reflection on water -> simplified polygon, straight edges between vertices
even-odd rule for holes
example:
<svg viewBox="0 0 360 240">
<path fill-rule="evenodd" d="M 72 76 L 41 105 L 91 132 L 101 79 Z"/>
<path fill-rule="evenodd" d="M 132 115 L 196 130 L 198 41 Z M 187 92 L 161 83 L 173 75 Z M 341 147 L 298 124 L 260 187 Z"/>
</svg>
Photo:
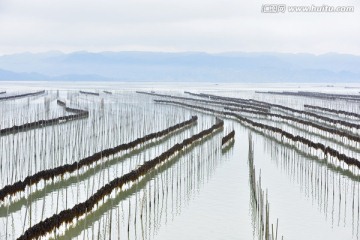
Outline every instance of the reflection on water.
<svg viewBox="0 0 360 240">
<path fill-rule="evenodd" d="M 224 130 L 198 143 L 132 185 L 127 190 L 119 191 L 104 199 L 93 212 L 57 230 L 51 237 L 58 239 L 198 239 L 280 239 L 283 234 L 285 239 L 359 239 L 360 197 L 359 183 L 360 179 L 359 169 L 347 166 L 301 146 L 282 142 L 267 133 L 261 133 L 226 117 Z M 213 115 L 173 106 L 152 103 L 153 97 L 138 95 L 133 92 L 119 90 L 112 95 L 90 96 L 79 95 L 77 91 L 49 92 L 47 96 L 13 101 L 0 105 L 0 110 L 8 115 L 1 117 L 0 122 L 3 126 L 21 123 L 20 116 L 25 114 L 30 105 L 31 115 L 39 112 L 38 118 L 64 115 L 63 110 L 56 107 L 56 98 L 64 99 L 70 106 L 89 110 L 90 118 L 64 124 L 32 130 L 0 137 L 0 188 L 40 170 L 76 161 L 102 149 L 109 148 L 182 121 L 195 114 L 199 116 L 198 123 L 175 133 L 103 161 L 99 164 L 82 170 L 72 175 L 42 183 L 12 197 L 9 204 L 0 203 L 0 239 L 14 239 L 22 234 L 27 228 L 52 215 L 83 201 L 108 182 L 134 169 L 145 161 L 155 157 L 176 143 L 212 125 L 215 119 Z M 269 119 L 243 114 L 253 120 L 277 127 L 331 147 L 349 156 L 360 158 L 360 150 L 355 145 L 314 129 L 274 119 Z M 302 109 L 304 104 L 316 105 L 360 112 L 359 106 L 351 102 L 321 100 L 256 94 L 252 91 L 233 90 L 230 86 L 223 92 L 209 87 L 212 93 L 234 97 L 252 98 Z M 235 141 L 221 149 L 221 137 L 230 129 L 236 130 Z M 323 114 L 334 119 L 349 119 L 333 114 Z M 223 109 L 219 106 L 210 105 L 206 107 Z M 186 96 L 179 92 L 170 94 Z M 14 122 L 9 122 L 17 113 Z M 290 114 L 274 110 L 270 110 L 283 114 Z M 247 139 L 250 132 L 252 140 Z"/>
<path fill-rule="evenodd" d="M 84 239 L 156 239 L 156 235 L 160 228 L 173 220 L 196 194 L 201 190 L 201 186 L 208 180 L 221 162 L 220 148 L 221 140 L 221 136 L 218 132 L 215 137 L 198 143 L 170 161 L 139 181 L 126 191 L 118 193 L 118 195 L 109 199 L 97 209 L 68 230 L 65 231 L 66 235 L 63 239 L 73 238 Z"/>
<path fill-rule="evenodd" d="M 156 151 L 156 147 L 157 148 L 171 139 L 173 141 L 172 137 L 176 137 L 175 139 L 183 138 L 184 131 L 192 130 L 194 127 L 194 125 L 184 128 L 157 141 L 144 144 L 139 148 L 130 151 L 118 157 L 106 160 L 103 164 L 99 164 L 92 168 L 86 168 L 79 172 L 75 175 L 55 181 L 47 183 L 44 188 L 37 188 L 29 194 L 25 195 L 24 194 L 17 198 L 13 198 L 10 205 L 0 205 L 0 217 L 6 217 L 7 215 L 20 210 L 25 205 L 27 205 L 27 199 L 31 199 L 32 202 L 40 201 L 44 202 L 45 200 L 43 198 L 57 192 L 63 188 L 68 188 L 84 182 L 88 181 L 99 174 L 101 171 L 106 172 L 111 171 L 109 170 L 117 166 L 116 174 L 120 174 L 118 172 L 119 166 L 121 166 L 121 176 L 124 172 L 124 161 L 132 161 L 132 159 L 140 159 L 143 151 Z"/>
<path fill-rule="evenodd" d="M 318 211 L 323 213 L 326 221 L 330 222 L 332 226 L 342 227 L 347 226 L 351 227 L 353 237 L 359 240 L 359 228 L 360 194 L 359 190 L 360 176 L 354 176 L 351 172 L 329 165 L 327 162 L 312 158 L 288 147 L 279 145 L 274 141 L 268 139 L 265 143 L 265 149 L 271 154 L 271 158 L 278 167 L 289 176 L 292 181 L 299 185 L 301 192 L 315 204 L 318 206 Z"/>
<path fill-rule="evenodd" d="M 252 136 L 253 135 L 249 134 L 249 151 L 248 155 L 249 175 L 250 199 L 251 210 L 253 231 L 253 237 L 256 237 L 260 240 L 277 240 L 279 235 L 278 234 L 278 218 L 275 225 L 269 221 L 270 208 L 270 204 L 268 200 L 268 194 L 262 189 L 261 180 L 261 170 L 257 180 L 255 167 L 254 164 L 254 153 Z M 281 238 L 283 239 L 283 235 Z"/>
</svg>

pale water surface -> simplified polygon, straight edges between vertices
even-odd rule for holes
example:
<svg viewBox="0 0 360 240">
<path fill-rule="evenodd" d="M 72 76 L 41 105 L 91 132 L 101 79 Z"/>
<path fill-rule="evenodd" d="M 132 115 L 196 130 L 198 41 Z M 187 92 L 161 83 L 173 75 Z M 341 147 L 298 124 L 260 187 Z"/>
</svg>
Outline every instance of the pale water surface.
<svg viewBox="0 0 360 240">
<path fill-rule="evenodd" d="M 249 135 L 253 141 L 256 181 L 261 176 L 262 189 L 266 191 L 270 205 L 270 222 L 275 225 L 278 220 L 278 238 L 297 240 L 310 239 L 360 239 L 359 232 L 360 224 L 359 171 L 343 165 L 339 167 L 277 140 L 271 136 L 252 129 L 232 119 L 225 118 L 224 130 L 215 133 L 173 158 L 169 162 L 125 190 L 114 193 L 93 211 L 70 227 L 59 229 L 63 239 L 258 239 L 252 211 L 249 161 Z M 56 103 L 56 99 L 63 99 L 72 107 L 89 110 L 90 118 L 7 135 L 0 137 L 0 188 L 42 170 L 77 161 L 98 151 L 127 142 L 151 132 L 158 131 L 197 115 L 199 119 L 197 124 L 180 130 L 166 137 L 104 161 L 95 167 L 84 169 L 73 175 L 47 182 L 44 188 L 42 183 L 13 198 L 11 204 L 0 204 L 0 239 L 14 239 L 20 236 L 27 228 L 57 212 L 73 207 L 76 203 L 84 201 L 106 183 L 157 156 L 173 145 L 215 123 L 215 117 L 209 114 L 176 106 L 154 103 L 152 99 L 161 99 L 157 97 L 135 94 L 136 89 L 189 97 L 182 91 L 205 92 L 225 96 L 255 99 L 302 109 L 304 104 L 309 104 L 360 113 L 359 103 L 339 100 L 334 101 L 301 97 L 259 94 L 254 91 L 317 91 L 346 94 L 358 94 L 357 84 L 347 89 L 343 83 L 332 87 L 319 84 L 218 84 L 121 83 L 17 82 L 1 82 L 0 89 L 10 92 L 34 91 L 40 89 L 46 89 L 48 95 L 0 102 L 1 117 L 0 122 L 2 128 L 40 119 L 47 119 L 67 114 Z M 250 119 L 278 127 L 332 147 L 348 155 L 360 159 L 360 150 L 290 124 L 258 118 L 248 115 Z M 233 129 L 236 133 L 234 143 L 225 149 L 221 148 L 221 137 Z M 101 96 L 80 95 L 77 90 L 99 91 Z M 111 90 L 113 95 L 104 94 L 101 90 Z"/>
</svg>

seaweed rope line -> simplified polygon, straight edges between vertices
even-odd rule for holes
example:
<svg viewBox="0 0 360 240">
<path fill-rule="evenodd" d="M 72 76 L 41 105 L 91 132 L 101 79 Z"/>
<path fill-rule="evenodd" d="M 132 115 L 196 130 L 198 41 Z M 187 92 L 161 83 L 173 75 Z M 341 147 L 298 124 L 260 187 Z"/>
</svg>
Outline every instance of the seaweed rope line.
<svg viewBox="0 0 360 240">
<path fill-rule="evenodd" d="M 321 143 L 316 143 L 310 140 L 300 136 L 291 134 L 291 133 L 285 131 L 280 128 L 274 127 L 268 125 L 253 121 L 247 118 L 241 116 L 232 112 L 221 111 L 199 106 L 195 106 L 183 103 L 173 101 L 157 100 L 153 100 L 156 102 L 173 104 L 187 107 L 197 109 L 215 114 L 232 116 L 233 117 L 244 124 L 254 128 L 259 129 L 266 133 L 266 131 L 272 132 L 274 134 L 280 134 L 281 141 L 285 141 L 285 137 L 286 138 L 292 141 L 294 146 L 298 148 L 297 143 L 301 143 L 306 146 L 317 151 L 318 150 L 322 151 L 325 157 L 329 156 L 337 159 L 341 162 L 343 162 L 350 166 L 355 166 L 360 169 L 360 162 L 358 159 L 345 155 L 334 149 Z"/>
<path fill-rule="evenodd" d="M 186 92 L 186 93 L 200 97 L 205 97 L 207 98 L 220 100 L 232 102 L 247 102 L 248 104 L 252 103 L 254 104 L 258 104 L 263 107 L 274 108 L 275 108 L 289 112 L 292 114 L 298 114 L 314 118 L 318 121 L 322 121 L 328 123 L 337 128 L 339 124 L 340 125 L 350 128 L 349 131 L 352 131 L 353 128 L 358 130 L 360 129 L 360 125 L 341 120 L 333 119 L 329 117 L 322 116 L 314 113 L 303 111 L 292 108 L 277 104 L 274 104 L 262 101 L 252 99 L 248 99 L 234 98 L 215 95 L 209 94 L 202 94 L 204 93 L 197 94 Z"/>
<path fill-rule="evenodd" d="M 234 129 L 233 131 L 232 131 L 228 134 L 222 138 L 222 145 L 224 145 L 231 140 L 234 139 L 235 133 Z"/>
<path fill-rule="evenodd" d="M 27 177 L 23 181 L 19 181 L 11 185 L 7 185 L 0 190 L 0 201 L 2 201 L 8 196 L 24 190 L 28 186 L 34 185 L 42 180 L 47 181 L 45 180 L 53 179 L 66 173 L 70 173 L 74 172 L 78 170 L 84 166 L 88 166 L 98 161 L 103 158 L 113 155 L 119 152 L 134 148 L 141 144 L 152 140 L 169 134 L 184 127 L 191 125 L 197 121 L 197 116 L 192 116 L 191 119 L 185 121 L 172 126 L 164 130 L 146 135 L 131 142 L 119 145 L 113 148 L 106 149 L 96 153 L 91 156 L 84 158 L 77 162 L 71 164 L 67 164 L 50 169 L 44 170 Z"/>
<path fill-rule="evenodd" d="M 25 97 L 34 96 L 40 95 L 45 93 L 45 90 L 40 91 L 31 93 L 20 94 L 16 95 L 1 97 L 0 96 L 0 101 L 3 100 L 7 100 L 21 98 Z"/>
<path fill-rule="evenodd" d="M 101 188 L 94 194 L 84 202 L 75 205 L 73 208 L 64 210 L 34 225 L 25 231 L 23 235 L 17 239 L 36 239 L 58 228 L 64 223 L 71 223 L 74 219 L 90 212 L 95 206 L 99 202 L 106 196 L 111 194 L 114 189 L 121 188 L 127 183 L 134 182 L 146 174 L 152 171 L 165 162 L 165 161 L 181 151 L 185 148 L 190 146 L 195 142 L 223 127 L 224 123 L 221 119 L 211 127 L 200 132 L 184 140 L 180 143 L 174 145 L 160 155 L 151 160 L 147 161 L 136 169 L 120 177 L 113 180 Z"/>
<path fill-rule="evenodd" d="M 252 104 L 248 103 L 232 103 L 222 102 L 211 100 L 207 100 L 192 98 L 175 96 L 171 95 L 160 94 L 156 93 L 151 93 L 147 92 L 137 91 L 136 93 L 148 95 L 153 96 L 163 97 L 167 98 L 171 98 L 179 100 L 191 101 L 195 102 L 206 103 L 214 104 L 222 106 L 232 106 L 242 108 L 246 108 L 255 109 L 253 110 L 268 112 L 270 108 L 271 107 L 265 106 L 257 107 Z"/>
<path fill-rule="evenodd" d="M 277 118 L 285 122 L 290 121 L 296 123 L 293 125 L 299 124 L 303 125 L 307 127 L 313 127 L 309 129 L 306 129 L 310 132 L 312 128 L 316 128 L 324 132 L 339 136 L 341 138 L 345 137 L 346 138 L 351 141 L 355 142 L 360 143 L 360 137 L 341 130 L 328 127 L 309 121 L 285 115 L 271 113 L 267 113 L 254 111 L 239 109 L 227 107 L 223 109 L 227 110 L 247 113 L 269 117 Z M 329 137 L 325 135 L 327 134 L 321 134 L 325 136 L 323 137 Z M 356 143 L 354 147 L 358 147 Z M 318 134 L 318 131 L 314 133 Z"/>
<path fill-rule="evenodd" d="M 89 116 L 89 112 L 85 110 L 77 109 L 68 107 L 67 108 L 65 103 L 59 100 L 57 100 L 58 105 L 59 105 L 65 108 L 65 111 L 74 113 L 76 113 L 71 115 L 58 117 L 56 118 L 44 120 L 40 120 L 33 122 L 26 123 L 21 125 L 16 125 L 12 127 L 1 129 L 0 130 L 0 136 L 3 135 L 20 132 L 21 131 L 26 131 L 51 125 L 59 124 L 61 123 L 79 119 L 86 118 Z"/>
</svg>

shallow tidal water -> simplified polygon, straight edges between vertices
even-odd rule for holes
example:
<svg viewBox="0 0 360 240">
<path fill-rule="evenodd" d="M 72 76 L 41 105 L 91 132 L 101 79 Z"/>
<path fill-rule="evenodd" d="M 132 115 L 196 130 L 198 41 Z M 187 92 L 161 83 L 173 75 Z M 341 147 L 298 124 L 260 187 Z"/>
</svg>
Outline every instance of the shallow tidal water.
<svg viewBox="0 0 360 240">
<path fill-rule="evenodd" d="M 92 212 L 47 237 L 59 239 L 241 239 L 259 239 L 253 204 L 250 179 L 249 145 L 252 141 L 256 181 L 260 181 L 269 203 L 269 219 L 279 238 L 296 240 L 311 239 L 360 239 L 360 175 L 359 171 L 318 158 L 301 149 L 279 141 L 269 134 L 251 128 L 229 118 L 221 118 L 225 121 L 223 130 L 217 131 L 172 158 L 168 162 L 125 189 L 114 192 Z M 55 117 L 64 115 L 63 110 L 56 105 L 56 99 L 63 99 L 74 107 L 90 110 L 89 118 L 0 137 L 1 167 L 0 188 L 41 170 L 76 161 L 103 149 L 127 142 L 151 132 L 158 131 L 197 115 L 198 122 L 165 137 L 105 160 L 101 164 L 81 170 L 76 174 L 35 186 L 14 197 L 10 203 L 0 205 L 0 239 L 16 239 L 29 227 L 42 220 L 85 200 L 106 183 L 139 166 L 145 161 L 152 159 L 182 140 L 209 127 L 216 122 L 214 115 L 173 105 L 154 103 L 156 97 L 137 94 L 134 90 L 143 90 L 188 97 L 183 91 L 207 92 L 223 96 L 256 99 L 301 109 L 304 103 L 360 113 L 358 103 L 261 94 L 254 91 L 299 90 L 297 85 L 234 85 L 194 84 L 190 90 L 183 85 L 163 84 L 157 86 L 149 84 L 133 84 L 72 83 L 25 83 L 32 88 L 48 90 L 48 95 L 34 98 L 30 102 L 20 99 L 0 103 L 0 110 L 10 112 L 5 116 L 1 116 L 2 128 L 14 125 L 8 120 L 20 113 L 26 115 L 26 105 L 32 106 L 30 119 Z M 343 145 L 333 139 L 288 124 L 265 119 L 250 118 L 254 120 L 279 127 L 333 147 L 350 156 L 359 157 L 360 150 Z M 351 89 L 340 86 L 331 87 L 304 85 L 301 90 L 356 94 L 357 89 Z M 96 91 L 100 89 L 113 91 L 112 95 L 89 96 L 79 95 L 78 90 Z M 235 129 L 235 140 L 226 148 L 221 148 L 221 137 Z M 8 82 L 0 87 L 9 91 L 25 91 L 21 84 Z M 46 110 L 45 98 L 49 99 L 50 107 Z M 43 114 L 36 115 L 37 110 Z"/>
</svg>

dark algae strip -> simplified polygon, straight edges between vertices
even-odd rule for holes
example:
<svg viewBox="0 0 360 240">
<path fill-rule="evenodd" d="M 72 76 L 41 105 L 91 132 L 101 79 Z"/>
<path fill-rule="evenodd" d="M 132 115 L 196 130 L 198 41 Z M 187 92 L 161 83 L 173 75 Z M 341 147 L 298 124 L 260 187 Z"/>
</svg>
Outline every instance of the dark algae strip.
<svg viewBox="0 0 360 240">
<path fill-rule="evenodd" d="M 0 189 L 0 201 L 2 201 L 8 196 L 13 195 L 18 192 L 24 191 L 27 186 L 33 185 L 43 180 L 47 180 L 55 178 L 55 177 L 64 175 L 66 173 L 72 173 L 85 166 L 88 166 L 98 161 L 103 158 L 108 157 L 122 151 L 128 150 L 134 148 L 139 145 L 148 141 L 164 136 L 181 128 L 197 122 L 197 116 L 194 116 L 189 120 L 179 123 L 159 132 L 151 133 L 143 137 L 138 138 L 131 142 L 119 145 L 113 148 L 106 149 L 102 151 L 96 153 L 91 156 L 81 159 L 80 161 L 45 170 L 38 172 L 33 175 L 26 177 L 23 181 L 19 181 L 15 183 L 10 185 L 6 185 L 4 188 Z"/>
<path fill-rule="evenodd" d="M 226 110 L 235 111 L 253 114 L 257 115 L 261 115 L 267 117 L 272 117 L 294 122 L 300 124 L 313 127 L 325 132 L 326 132 L 343 137 L 345 137 L 352 141 L 360 143 L 360 137 L 356 135 L 337 129 L 325 126 L 320 124 L 305 120 L 295 117 L 284 115 L 272 113 L 267 113 L 254 111 L 232 108 L 225 107 L 224 109 Z"/>
<path fill-rule="evenodd" d="M 85 201 L 74 206 L 73 208 L 64 210 L 36 224 L 25 231 L 23 235 L 18 238 L 19 240 L 32 239 L 36 239 L 51 232 L 65 223 L 70 223 L 75 219 L 91 211 L 105 196 L 110 195 L 113 190 L 117 188 L 120 188 L 126 184 L 137 180 L 141 177 L 152 171 L 157 166 L 163 163 L 168 159 L 185 148 L 190 146 L 197 141 L 217 130 L 223 127 L 224 122 L 220 120 L 215 124 L 209 128 L 184 140 L 180 143 L 174 145 L 166 151 L 153 159 L 146 162 L 136 169 L 120 177 L 113 180 L 98 190 L 98 191 Z"/>
<path fill-rule="evenodd" d="M 21 125 L 16 125 L 12 127 L 1 129 L 0 130 L 0 135 L 14 133 L 31 129 L 43 127 L 51 125 L 59 124 L 65 122 L 79 119 L 86 118 L 89 116 L 89 112 L 85 110 L 77 109 L 66 107 L 65 103 L 59 100 L 57 100 L 58 105 L 63 106 L 67 112 L 70 112 L 77 113 L 72 115 L 67 116 L 63 116 L 51 119 L 40 120 L 33 122 L 26 123 Z"/>
<path fill-rule="evenodd" d="M 92 95 L 99 96 L 99 93 L 91 92 L 84 91 L 80 91 L 81 94 Z"/>
<path fill-rule="evenodd" d="M 281 139 L 287 138 L 295 143 L 301 143 L 308 147 L 313 149 L 322 151 L 326 157 L 328 155 L 337 159 L 345 163 L 350 166 L 355 166 L 360 169 L 360 161 L 357 159 L 346 155 L 341 153 L 332 147 L 326 146 L 322 143 L 316 143 L 308 139 L 301 136 L 295 135 L 279 128 L 253 121 L 238 114 L 232 112 L 226 111 L 221 111 L 209 108 L 192 105 L 174 101 L 156 100 L 156 102 L 163 103 L 173 104 L 187 107 L 204 111 L 210 112 L 214 114 L 219 114 L 233 117 L 239 121 L 252 127 L 266 131 L 281 135 Z"/>
<path fill-rule="evenodd" d="M 27 93 L 15 95 L 10 96 L 0 97 L 0 101 L 3 100 L 9 100 L 19 98 L 34 96 L 44 94 L 45 92 L 45 90 L 40 91 L 31 93 Z"/>
<path fill-rule="evenodd" d="M 230 140 L 234 139 L 235 133 L 234 129 L 233 131 L 232 131 L 228 134 L 222 138 L 222 145 L 224 145 L 230 141 Z"/>
<path fill-rule="evenodd" d="M 251 109 L 259 111 L 268 112 L 269 112 L 270 107 L 266 106 L 264 106 L 258 107 L 253 104 L 249 102 L 233 103 L 221 102 L 213 100 L 207 100 L 194 98 L 182 97 L 170 95 L 162 94 L 147 92 L 137 91 L 136 93 L 148 95 L 153 96 L 163 97 L 175 99 L 179 100 L 192 101 L 203 103 L 215 104 L 223 106 L 230 106 L 242 108 L 247 109 Z"/>
<path fill-rule="evenodd" d="M 320 120 L 335 125 L 342 125 L 351 129 L 353 128 L 356 129 L 360 129 L 360 125 L 358 124 L 351 123 L 343 120 L 333 119 L 329 117 L 322 116 L 317 114 L 292 108 L 277 104 L 267 103 L 269 102 L 260 101 L 252 99 L 248 99 L 234 98 L 208 94 L 202 94 L 204 93 L 197 94 L 186 92 L 186 93 L 200 97 L 204 97 L 212 99 L 227 101 L 232 102 L 240 102 L 249 104 L 253 104 L 257 106 L 257 108 L 275 108 L 292 113 L 293 114 L 300 114 Z M 230 103 L 227 107 L 231 106 Z M 255 109 L 253 110 L 257 110 L 259 109 Z M 308 106 L 307 104 L 305 107 Z"/>
<path fill-rule="evenodd" d="M 307 108 L 311 109 L 318 110 L 325 112 L 334 113 L 339 115 L 343 115 L 352 117 L 359 118 L 360 120 L 360 114 L 354 113 L 355 112 L 350 112 L 346 111 L 333 109 L 322 107 L 310 105 L 306 105 L 305 103 L 304 107 Z"/>
</svg>

